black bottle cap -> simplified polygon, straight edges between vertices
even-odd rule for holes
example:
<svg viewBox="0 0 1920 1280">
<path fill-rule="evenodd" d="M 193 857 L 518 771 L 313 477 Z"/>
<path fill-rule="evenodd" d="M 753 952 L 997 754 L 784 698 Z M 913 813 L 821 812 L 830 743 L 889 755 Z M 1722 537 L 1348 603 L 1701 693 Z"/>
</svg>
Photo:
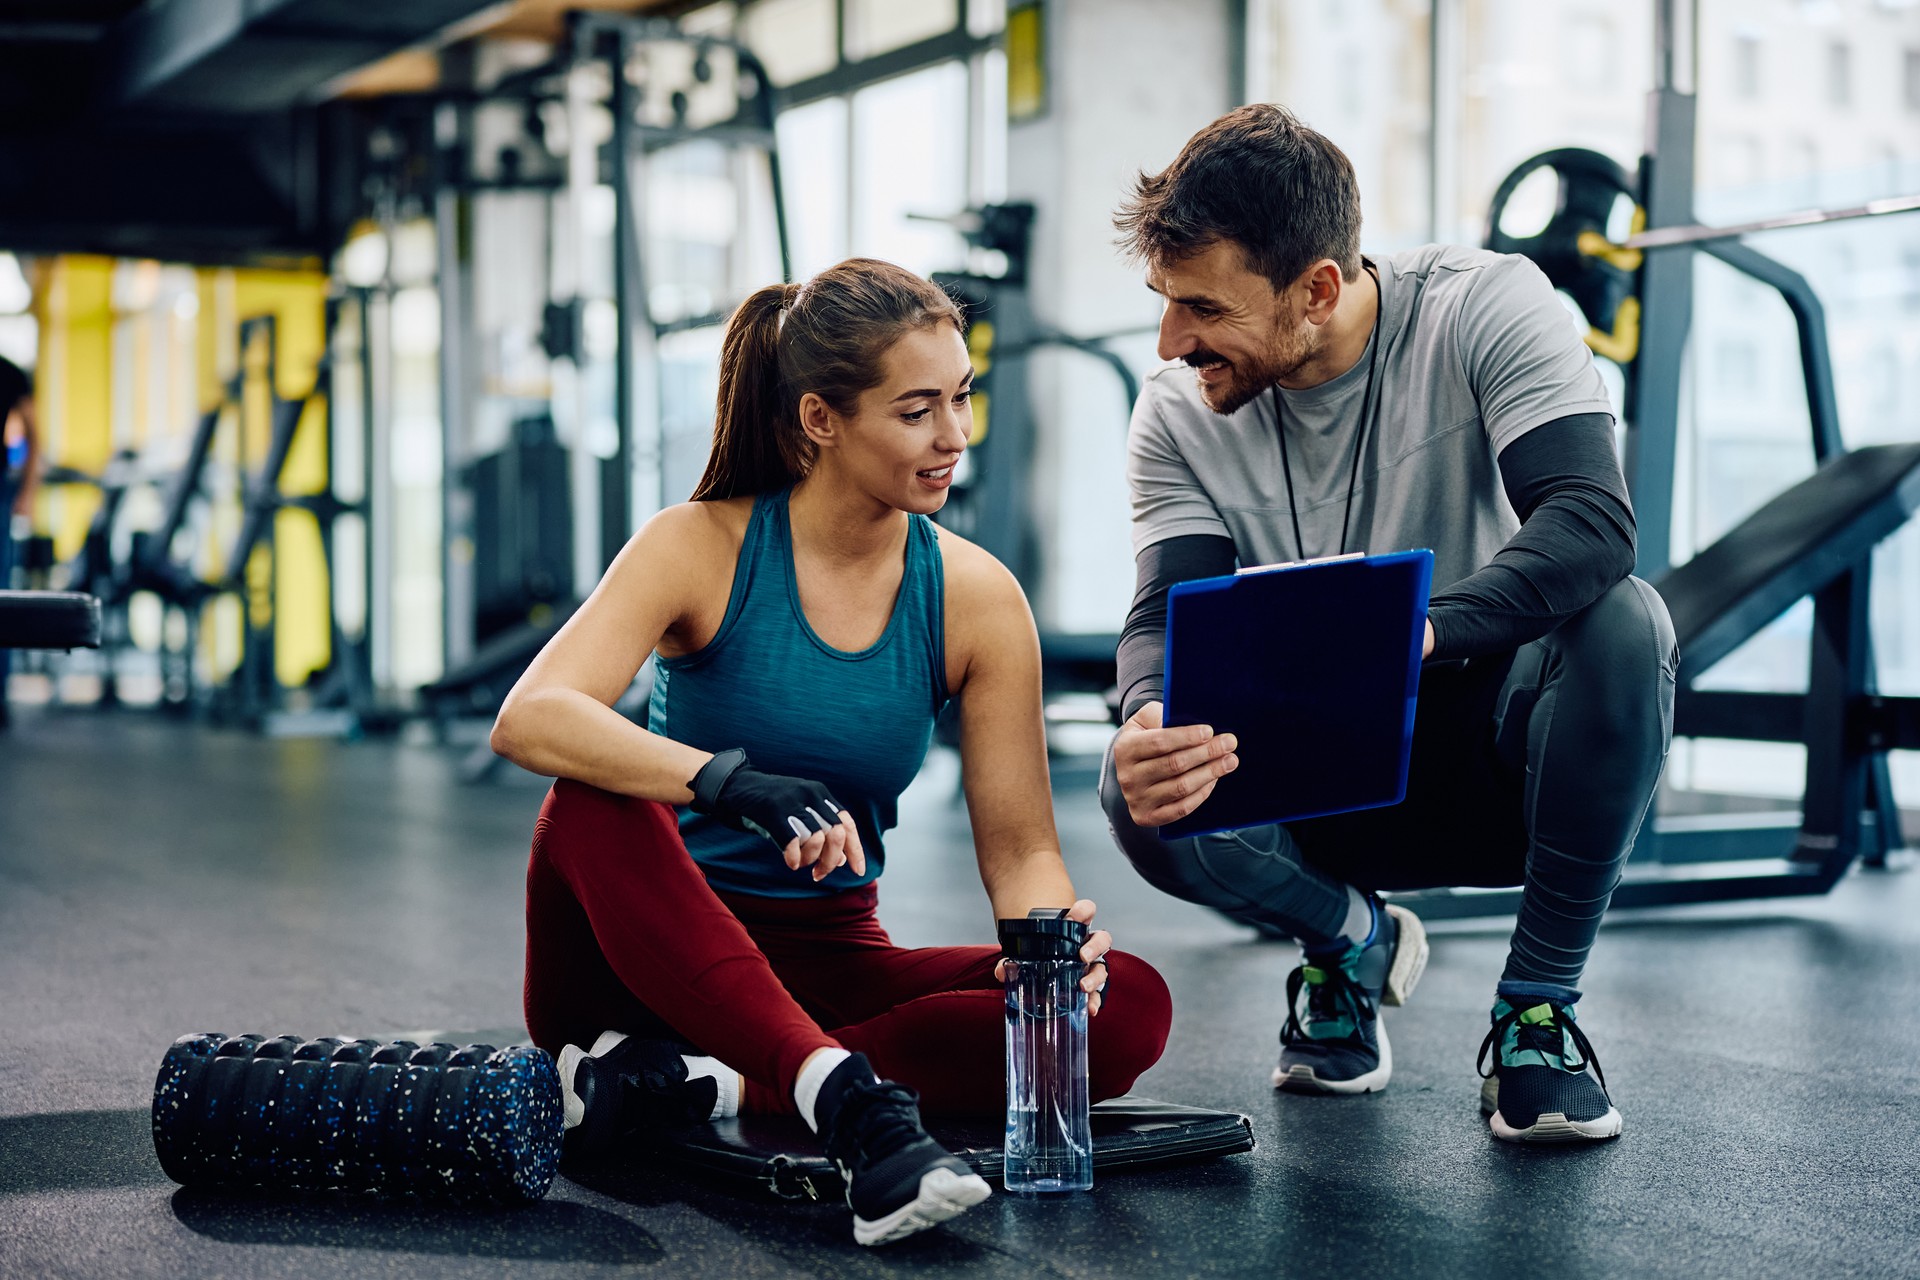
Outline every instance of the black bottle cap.
<svg viewBox="0 0 1920 1280">
<path fill-rule="evenodd" d="M 1069 909 L 1035 908 L 1024 919 L 1002 919 L 997 922 L 1000 946 L 1005 955 L 1013 959 L 1075 959 L 1088 937 L 1088 928 L 1085 923 L 1067 918 Z"/>
</svg>

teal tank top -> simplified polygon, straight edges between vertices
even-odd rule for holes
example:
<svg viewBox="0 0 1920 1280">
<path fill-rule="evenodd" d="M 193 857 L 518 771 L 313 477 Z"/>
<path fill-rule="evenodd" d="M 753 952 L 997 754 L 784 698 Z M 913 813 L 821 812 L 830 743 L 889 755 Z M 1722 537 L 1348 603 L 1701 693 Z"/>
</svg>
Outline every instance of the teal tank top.
<svg viewBox="0 0 1920 1280">
<path fill-rule="evenodd" d="M 794 571 L 787 491 L 757 496 L 739 555 L 726 613 L 713 641 L 697 652 L 676 658 L 657 657 L 647 725 L 653 732 L 710 752 L 742 747 L 758 770 L 820 781 L 853 816 L 866 854 L 867 872 L 859 877 L 844 865 L 815 885 L 810 872 L 789 870 L 769 841 L 683 807 L 678 810 L 680 832 L 695 861 L 717 890 L 768 897 L 803 898 L 839 893 L 877 879 L 884 866 L 883 834 L 897 822 L 897 800 L 924 763 L 936 718 L 949 698 L 945 677 L 942 559 L 932 521 L 911 514 L 901 586 L 891 615 L 878 641 L 857 653 L 836 649 L 817 636 L 804 617 Z"/>
</svg>

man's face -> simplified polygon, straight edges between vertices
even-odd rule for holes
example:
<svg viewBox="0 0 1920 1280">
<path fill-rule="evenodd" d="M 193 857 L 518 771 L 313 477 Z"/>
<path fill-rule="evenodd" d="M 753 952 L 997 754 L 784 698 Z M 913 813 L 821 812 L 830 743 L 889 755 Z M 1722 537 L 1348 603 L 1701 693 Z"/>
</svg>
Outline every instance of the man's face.
<svg viewBox="0 0 1920 1280">
<path fill-rule="evenodd" d="M 1164 360 L 1181 359 L 1196 369 L 1202 400 L 1215 413 L 1232 414 L 1277 382 L 1287 381 L 1318 352 L 1319 328 L 1306 322 L 1304 305 L 1292 297 L 1293 291 L 1276 292 L 1266 277 L 1249 269 L 1237 244 L 1216 242 L 1200 252 L 1178 261 L 1157 263 L 1149 268 L 1146 284 L 1164 299 L 1157 354 Z"/>
</svg>

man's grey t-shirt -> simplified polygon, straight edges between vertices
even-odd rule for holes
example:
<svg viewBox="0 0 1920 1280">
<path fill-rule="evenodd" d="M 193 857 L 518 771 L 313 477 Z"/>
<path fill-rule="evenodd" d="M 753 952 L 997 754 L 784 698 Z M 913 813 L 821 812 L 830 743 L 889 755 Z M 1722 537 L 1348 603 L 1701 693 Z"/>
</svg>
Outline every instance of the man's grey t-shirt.
<svg viewBox="0 0 1920 1280">
<path fill-rule="evenodd" d="M 1373 342 L 1379 344 L 1372 429 L 1367 432 L 1354 489 L 1346 550 L 1374 553 L 1425 547 L 1435 552 L 1435 594 L 1486 565 L 1519 527 L 1496 469 L 1499 451 L 1537 426 L 1567 415 L 1613 412 L 1605 387 L 1571 318 L 1543 274 L 1529 259 L 1453 246 L 1433 246 L 1371 259 L 1379 270 L 1382 304 L 1377 332 L 1355 366 L 1326 384 L 1300 391 L 1281 390 L 1293 489 L 1290 504 L 1271 391 L 1226 417 L 1204 406 L 1193 369 L 1176 362 L 1149 375 L 1132 417 L 1128 463 L 1135 551 L 1169 538 L 1198 534 L 1230 537 L 1243 566 L 1338 554 Z M 1297 512 L 1304 546 L 1296 546 L 1291 513 Z M 1364 274 L 1347 288 L 1371 288 Z"/>
</svg>

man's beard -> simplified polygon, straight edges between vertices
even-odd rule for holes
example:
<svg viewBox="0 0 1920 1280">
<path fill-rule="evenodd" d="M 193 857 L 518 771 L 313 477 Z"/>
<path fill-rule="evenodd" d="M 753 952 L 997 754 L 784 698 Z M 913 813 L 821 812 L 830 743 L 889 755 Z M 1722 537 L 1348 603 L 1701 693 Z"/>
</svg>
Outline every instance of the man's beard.
<svg viewBox="0 0 1920 1280">
<path fill-rule="evenodd" d="M 1223 384 L 1212 386 L 1199 382 L 1201 398 L 1209 409 L 1222 416 L 1231 415 L 1247 405 L 1273 385 L 1293 377 L 1317 354 L 1317 347 L 1306 334 L 1288 333 L 1276 329 L 1271 347 L 1264 357 L 1228 363 L 1228 378 Z M 1205 365 L 1224 360 L 1218 353 L 1202 348 L 1182 358 L 1197 371 Z"/>
</svg>

